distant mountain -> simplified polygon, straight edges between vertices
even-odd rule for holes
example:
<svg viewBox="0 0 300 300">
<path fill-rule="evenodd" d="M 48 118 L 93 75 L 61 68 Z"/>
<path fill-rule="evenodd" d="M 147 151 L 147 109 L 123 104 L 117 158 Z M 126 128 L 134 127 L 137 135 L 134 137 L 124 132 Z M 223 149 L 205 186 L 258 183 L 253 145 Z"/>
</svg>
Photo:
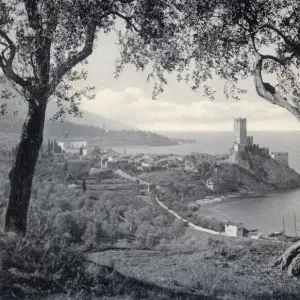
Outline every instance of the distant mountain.
<svg viewBox="0 0 300 300">
<path fill-rule="evenodd" d="M 75 124 L 86 125 L 91 126 L 95 126 L 111 130 L 138 130 L 137 127 L 122 123 L 112 119 L 104 117 L 95 113 L 91 113 L 84 110 L 80 110 L 84 113 L 82 118 L 76 118 L 71 115 L 66 115 L 65 121 L 71 122 Z M 15 123 L 15 127 L 20 125 L 25 119 L 27 114 L 27 106 L 25 102 L 18 95 L 13 99 L 7 101 L 7 108 L 8 114 L 4 117 L 0 114 L 0 127 L 2 127 L 3 123 Z M 48 103 L 46 114 L 46 123 L 57 111 L 57 107 L 56 103 L 52 101 Z M 17 116 L 12 115 L 14 111 L 19 111 Z M 4 100 L 0 98 L 0 105 L 4 104 Z M 0 87 L 0 93 L 1 91 L 1 85 Z"/>
<path fill-rule="evenodd" d="M 111 130 L 138 130 L 138 128 L 127 124 L 124 124 L 112 119 L 104 117 L 98 114 L 89 112 L 84 110 L 80 110 L 84 113 L 82 118 L 77 118 L 70 115 L 66 115 L 65 121 L 68 121 L 77 124 L 84 125 L 95 126 Z M 47 110 L 47 118 L 49 119 L 56 111 L 56 104 L 52 102 L 51 101 L 48 105 Z"/>
<path fill-rule="evenodd" d="M 96 146 L 98 145 L 107 146 L 141 145 L 156 146 L 162 146 L 175 145 L 179 143 L 173 141 L 167 137 L 163 136 L 153 133 L 144 131 L 134 130 L 105 130 L 102 128 L 94 126 L 77 124 L 70 122 L 67 121 L 63 122 L 46 122 L 44 132 L 44 137 L 47 138 L 64 139 L 65 135 L 65 131 L 67 131 L 69 138 L 83 138 L 88 140 L 89 146 Z"/>
<path fill-rule="evenodd" d="M 69 137 L 77 138 L 77 137 L 89 139 L 89 145 L 93 145 L 91 139 L 95 142 L 95 146 L 99 144 L 112 146 L 135 145 L 164 146 L 167 145 L 175 145 L 179 142 L 170 139 L 167 137 L 153 133 L 142 131 L 139 130 L 113 120 L 88 112 L 84 112 L 83 118 L 75 118 L 71 116 L 67 116 L 63 122 L 57 121 L 50 121 L 50 117 L 56 112 L 55 103 L 49 105 L 47 110 L 44 131 L 44 138 L 54 138 L 63 139 L 67 130 Z M 26 117 L 27 111 L 26 105 L 24 102 L 20 104 L 12 102 L 10 102 L 8 106 L 8 114 L 4 116 L 0 115 L 0 132 L 13 132 L 20 133 L 21 131 L 22 125 Z M 18 114 L 14 115 L 13 111 L 18 111 Z"/>
<path fill-rule="evenodd" d="M 100 127 L 88 125 L 76 124 L 68 121 L 60 122 L 56 122 L 46 121 L 44 129 L 44 141 L 48 138 L 54 138 L 59 140 L 65 138 L 65 131 L 67 131 L 69 138 L 83 138 L 88 140 L 89 146 L 95 146 L 97 145 L 106 146 L 142 145 L 155 146 L 162 146 L 175 145 L 179 143 L 166 137 L 154 133 L 136 130 L 106 130 Z M 23 122 L 20 118 L 14 117 L 14 119 L 6 117 L 0 117 L 0 132 L 16 133 L 20 134 Z"/>
<path fill-rule="evenodd" d="M 68 121 L 60 122 L 56 122 L 46 121 L 44 129 L 44 137 L 49 138 L 49 137 L 64 138 L 66 130 L 70 138 L 71 137 L 86 137 L 101 136 L 105 134 L 105 130 L 99 127 L 87 125 L 76 124 Z"/>
</svg>

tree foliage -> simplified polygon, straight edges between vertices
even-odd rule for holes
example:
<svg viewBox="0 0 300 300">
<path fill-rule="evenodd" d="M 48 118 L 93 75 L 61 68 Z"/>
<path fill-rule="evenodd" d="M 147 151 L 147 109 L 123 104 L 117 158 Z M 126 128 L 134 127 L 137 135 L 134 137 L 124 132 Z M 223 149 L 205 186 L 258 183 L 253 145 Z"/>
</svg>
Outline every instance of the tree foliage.
<svg viewBox="0 0 300 300">
<path fill-rule="evenodd" d="M 100 33 L 108 33 L 117 28 L 117 20 L 122 20 L 126 26 L 119 33 L 120 40 L 124 35 L 127 52 L 133 54 L 133 59 L 122 60 L 122 64 L 138 60 L 142 61 L 141 65 L 152 59 L 156 65 L 161 62 L 160 51 L 155 55 L 153 48 L 147 47 L 141 51 L 135 47 L 135 43 L 130 43 L 130 38 L 135 37 L 142 45 L 152 44 L 154 39 L 158 41 L 164 36 L 171 38 L 174 31 L 174 17 L 178 16 L 178 1 L 124 0 L 0 0 L 0 80 L 2 87 L 1 97 L 8 101 L 18 92 L 28 105 L 28 114 L 22 129 L 21 138 L 16 153 L 14 164 L 10 174 L 11 190 L 5 225 L 6 230 L 13 230 L 24 234 L 26 230 L 26 218 L 29 205 L 33 175 L 39 151 L 43 141 L 43 133 L 47 103 L 52 100 L 56 101 L 58 110 L 52 119 L 56 120 L 64 117 L 68 113 L 80 116 L 79 104 L 83 97 L 92 98 L 93 87 L 86 87 L 79 91 L 73 88 L 73 82 L 82 79 L 86 79 L 87 73 L 84 68 L 80 69 L 78 65 L 87 63 L 87 59 L 95 49 Z M 1 113 L 5 113 L 5 104 L 1 109 Z M 116 72 L 122 71 L 122 66 Z"/>
<path fill-rule="evenodd" d="M 300 60 L 300 21 L 298 13 L 300 6 L 299 1 L 275 0 L 224 0 L 206 1 L 189 0 L 176 4 L 177 11 L 173 15 L 176 21 L 156 40 L 146 39 L 140 42 L 130 32 L 124 37 L 120 38 L 120 42 L 123 46 L 122 57 L 122 62 L 133 61 L 138 69 L 144 69 L 149 62 L 144 60 L 140 53 L 152 52 L 154 57 L 153 70 L 149 75 L 149 79 L 156 78 L 154 96 L 163 91 L 163 87 L 167 82 L 167 73 L 172 72 L 177 72 L 177 80 L 191 83 L 192 89 L 202 89 L 205 95 L 214 100 L 215 92 L 212 83 L 214 78 L 219 77 L 225 81 L 223 92 L 227 98 L 239 100 L 246 89 L 241 88 L 244 79 L 254 77 L 255 88 L 259 96 L 273 104 L 278 105 L 287 110 L 300 120 L 299 68 Z M 134 43 L 137 55 L 127 49 Z"/>
<path fill-rule="evenodd" d="M 86 87 L 80 91 L 75 90 L 72 85 L 73 82 L 87 77 L 87 73 L 84 69 L 74 68 L 77 64 L 87 64 L 86 60 L 92 53 L 98 41 L 98 37 L 101 32 L 108 33 L 124 26 L 116 26 L 117 19 L 121 19 L 126 25 L 119 33 L 120 40 L 126 40 L 127 54 L 140 61 L 140 67 L 152 58 L 157 65 L 165 59 L 155 55 L 155 49 L 150 45 L 156 40 L 171 38 L 175 28 L 175 22 L 178 12 L 177 1 L 123 0 L 67 0 L 63 1 L 55 0 L 46 1 L 42 0 L 1 0 L 0 30 L 1 46 L 0 66 L 2 71 L 1 82 L 8 87 L 1 92 L 4 99 L 11 96 L 11 83 L 26 100 L 36 105 L 55 99 L 59 109 L 52 119 L 62 118 L 66 113 L 77 115 L 81 114 L 78 106 L 82 97 L 92 97 L 93 88 Z M 140 52 L 141 48 L 137 49 L 135 43 L 129 44 L 133 36 L 146 47 Z M 37 99 L 33 100 L 29 97 L 32 92 L 36 92 L 45 99 Z M 130 62 L 127 58 L 123 63 Z M 119 67 L 117 73 L 123 68 Z"/>
</svg>

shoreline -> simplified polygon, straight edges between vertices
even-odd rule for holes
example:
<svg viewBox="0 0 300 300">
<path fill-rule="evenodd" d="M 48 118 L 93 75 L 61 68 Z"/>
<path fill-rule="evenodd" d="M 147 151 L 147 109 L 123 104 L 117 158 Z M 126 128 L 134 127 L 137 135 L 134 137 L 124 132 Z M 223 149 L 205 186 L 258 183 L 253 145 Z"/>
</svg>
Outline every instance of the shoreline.
<svg viewBox="0 0 300 300">
<path fill-rule="evenodd" d="M 252 192 L 247 194 L 241 193 L 232 194 L 217 196 L 207 196 L 206 198 L 197 200 L 195 202 L 198 204 L 205 204 L 221 202 L 231 199 L 242 198 L 249 198 L 264 197 L 262 196 L 268 197 L 268 193 L 254 192 Z"/>
<path fill-rule="evenodd" d="M 253 191 L 246 193 L 241 193 L 243 192 L 229 194 L 225 195 L 211 196 L 206 196 L 205 198 L 193 201 L 199 204 L 205 204 L 222 202 L 227 200 L 240 198 L 241 199 L 247 198 L 252 199 L 250 198 L 268 197 L 275 194 L 284 194 L 291 191 L 296 190 L 300 190 L 300 187 L 292 187 L 288 188 L 287 187 L 283 188 L 278 188 L 274 190 L 266 192 L 257 192 Z"/>
</svg>

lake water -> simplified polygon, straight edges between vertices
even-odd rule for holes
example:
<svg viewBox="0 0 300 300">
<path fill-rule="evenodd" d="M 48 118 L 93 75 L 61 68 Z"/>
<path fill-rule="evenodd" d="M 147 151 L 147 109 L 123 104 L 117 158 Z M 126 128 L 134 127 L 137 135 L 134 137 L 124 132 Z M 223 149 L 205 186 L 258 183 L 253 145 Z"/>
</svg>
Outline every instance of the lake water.
<svg viewBox="0 0 300 300">
<path fill-rule="evenodd" d="M 257 229 L 265 234 L 275 231 L 281 231 L 283 228 L 283 217 L 286 231 L 288 235 L 295 235 L 294 222 L 294 212 L 296 217 L 297 234 L 300 236 L 300 189 L 277 193 L 273 193 L 265 196 L 252 198 L 233 199 L 223 202 L 208 204 L 202 206 L 202 210 L 205 214 L 213 216 L 221 220 L 227 220 L 244 223 L 245 227 L 251 229 Z M 198 143 L 162 147 L 130 146 L 125 147 L 127 154 L 135 154 L 139 153 L 152 154 L 166 153 L 185 154 L 196 152 L 214 154 L 220 154 L 228 152 L 233 140 L 233 132 L 227 132 L 165 132 L 162 134 L 173 137 L 192 139 L 196 139 Z M 289 152 L 289 162 L 290 166 L 300 173 L 300 132 L 249 132 L 248 135 L 254 135 L 254 143 L 270 148 L 270 152 L 275 151 L 285 151 Z M 124 147 L 113 148 L 123 153 Z"/>
</svg>

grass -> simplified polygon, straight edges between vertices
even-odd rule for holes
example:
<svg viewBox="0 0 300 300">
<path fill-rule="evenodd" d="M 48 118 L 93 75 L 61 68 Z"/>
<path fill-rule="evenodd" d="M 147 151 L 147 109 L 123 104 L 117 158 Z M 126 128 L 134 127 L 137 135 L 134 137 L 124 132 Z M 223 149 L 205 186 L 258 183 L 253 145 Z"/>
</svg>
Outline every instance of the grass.
<svg viewBox="0 0 300 300">
<path fill-rule="evenodd" d="M 234 300 L 247 299 L 300 299 L 299 292 L 300 284 L 298 280 L 289 277 L 272 267 L 272 262 L 283 252 L 283 245 L 278 243 L 262 243 L 255 241 L 243 242 L 232 239 L 229 243 L 211 240 L 204 245 L 202 241 L 197 241 L 192 245 L 185 244 L 185 250 L 177 251 L 173 248 L 169 251 L 159 252 L 132 252 L 131 256 L 125 253 L 101 253 L 94 256 L 93 260 L 102 264 L 112 264 L 117 271 L 126 276 L 137 278 L 155 285 L 197 297 L 206 297 L 206 299 L 230 299 Z M 178 240 L 178 244 L 183 244 L 183 240 Z"/>
</svg>

